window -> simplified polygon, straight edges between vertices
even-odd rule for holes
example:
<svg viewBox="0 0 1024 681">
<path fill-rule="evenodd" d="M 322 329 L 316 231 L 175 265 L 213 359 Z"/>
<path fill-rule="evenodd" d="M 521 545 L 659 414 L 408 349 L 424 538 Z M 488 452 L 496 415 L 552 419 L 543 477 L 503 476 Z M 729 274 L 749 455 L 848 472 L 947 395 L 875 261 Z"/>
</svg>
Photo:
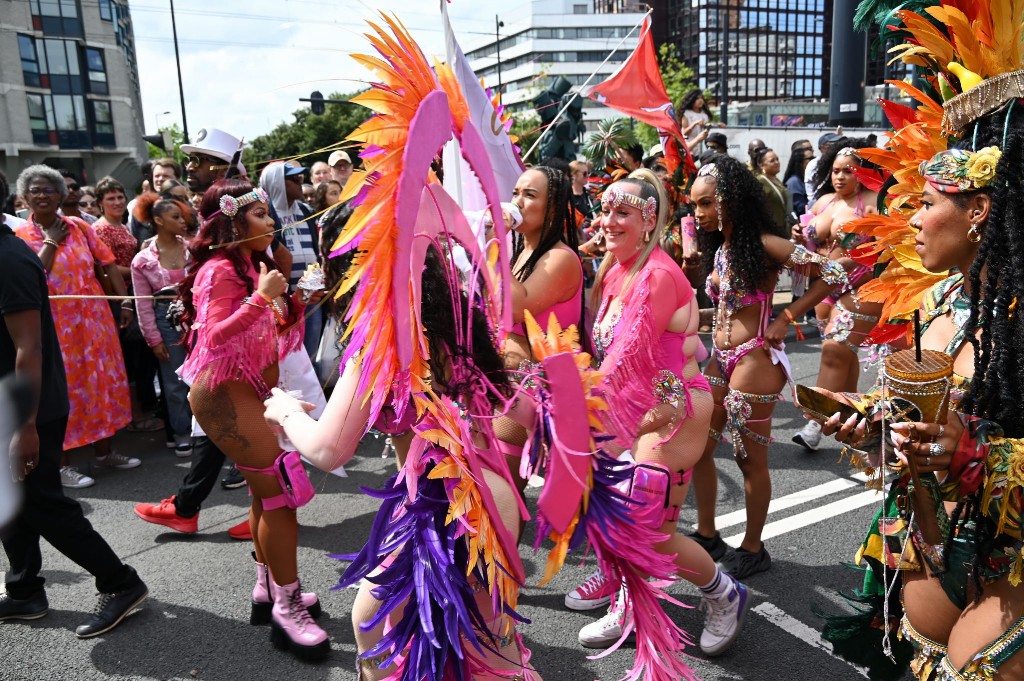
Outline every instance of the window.
<svg viewBox="0 0 1024 681">
<path fill-rule="evenodd" d="M 115 146 L 114 129 L 112 117 L 111 104 L 109 101 L 101 100 L 92 100 L 90 103 L 92 107 L 93 127 L 93 143 L 97 146 Z"/>
<path fill-rule="evenodd" d="M 38 144 L 57 144 L 57 135 L 53 121 L 52 103 L 49 96 L 34 94 L 27 94 L 28 112 L 34 142 Z"/>
<path fill-rule="evenodd" d="M 30 0 L 30 5 L 33 22 L 33 28 L 50 35 L 63 35 L 73 37 L 84 37 L 83 26 L 81 19 L 77 0 Z"/>
<path fill-rule="evenodd" d="M 84 94 L 84 86 L 82 81 L 78 51 L 76 43 L 72 41 L 46 38 L 38 43 L 44 53 L 50 78 L 50 86 L 55 94 L 70 94 L 79 95 Z"/>
<path fill-rule="evenodd" d="M 99 10 L 101 19 L 107 21 L 113 21 L 113 14 L 111 6 L 111 0 L 99 0 Z"/>
<path fill-rule="evenodd" d="M 573 4 L 573 13 L 576 15 L 582 15 L 588 13 L 588 6 L 585 4 Z"/>
<path fill-rule="evenodd" d="M 45 55 L 40 55 L 37 51 L 35 41 L 32 37 L 19 34 L 18 41 L 24 81 L 26 86 L 33 87 L 49 87 L 49 79 L 46 66 Z"/>
<path fill-rule="evenodd" d="M 85 48 L 84 52 L 86 65 L 88 70 L 89 92 L 96 94 L 108 94 L 107 74 L 106 76 L 103 50 L 94 48 Z"/>
</svg>

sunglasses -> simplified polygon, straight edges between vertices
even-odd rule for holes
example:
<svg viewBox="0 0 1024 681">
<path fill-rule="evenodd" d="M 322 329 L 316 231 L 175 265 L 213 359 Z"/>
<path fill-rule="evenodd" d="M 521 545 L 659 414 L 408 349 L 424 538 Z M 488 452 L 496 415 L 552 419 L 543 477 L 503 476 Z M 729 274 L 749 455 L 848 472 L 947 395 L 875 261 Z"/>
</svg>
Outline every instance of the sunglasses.
<svg viewBox="0 0 1024 681">
<path fill-rule="evenodd" d="M 84 200 L 78 202 L 79 208 L 84 208 L 97 207 L 98 204 L 95 200 L 91 201 Z"/>
<path fill-rule="evenodd" d="M 27 191 L 29 195 L 36 196 L 43 195 L 50 196 L 55 194 L 58 192 L 52 187 L 30 187 Z"/>
<path fill-rule="evenodd" d="M 186 166 L 199 167 L 205 164 L 209 164 L 211 170 L 216 170 L 225 169 L 229 167 L 227 164 L 223 164 L 222 159 L 201 155 L 193 154 L 186 157 Z"/>
</svg>

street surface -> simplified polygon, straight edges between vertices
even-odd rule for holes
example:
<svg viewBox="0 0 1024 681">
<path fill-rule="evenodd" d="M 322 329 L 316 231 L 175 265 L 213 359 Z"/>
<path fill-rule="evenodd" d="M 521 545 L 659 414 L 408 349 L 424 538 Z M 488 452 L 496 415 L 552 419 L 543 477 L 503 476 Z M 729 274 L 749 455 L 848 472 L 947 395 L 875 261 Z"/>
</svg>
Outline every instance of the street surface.
<svg viewBox="0 0 1024 681">
<path fill-rule="evenodd" d="M 199 516 L 200 533 L 189 537 L 139 520 L 131 508 L 138 501 L 155 502 L 174 493 L 190 462 L 164 448 L 162 434 L 134 435 L 122 432 L 115 440 L 119 451 L 144 458 L 142 467 L 127 471 L 92 470 L 96 486 L 69 493 L 82 503 L 90 520 L 124 560 L 134 566 L 151 589 L 146 605 L 108 635 L 87 641 L 76 640 L 73 631 L 96 603 L 92 577 L 44 543 L 44 573 L 51 610 L 48 616 L 34 622 L 0 624 L 0 678 L 7 680 L 188 679 L 235 681 L 242 679 L 354 679 L 355 647 L 349 615 L 355 590 L 330 590 L 344 566 L 325 554 L 356 552 L 365 536 L 377 505 L 358 486 L 381 486 L 393 469 L 393 459 L 381 459 L 384 442 L 368 435 L 343 479 L 317 472 L 310 475 L 319 493 L 301 512 L 299 563 L 304 588 L 319 592 L 325 613 L 320 622 L 332 638 L 333 651 L 327 663 L 309 666 L 271 648 L 267 630 L 248 625 L 250 593 L 254 576 L 249 542 L 232 541 L 225 531 L 246 517 L 248 499 L 245 490 L 224 491 L 217 486 Z M 725 655 L 708 661 L 694 646 L 692 666 L 705 681 L 750 680 L 864 679 L 859 670 L 831 655 L 817 636 L 820 623 L 811 606 L 834 610 L 843 602 L 837 592 L 859 586 L 860 576 L 841 564 L 850 561 L 880 498 L 864 489 L 849 466 L 837 464 L 839 448 L 830 440 L 816 453 L 808 453 L 789 440 L 804 421 L 789 400 L 777 407 L 771 456 L 774 493 L 764 540 L 773 560 L 772 570 L 748 579 L 754 602 L 741 638 Z M 522 629 L 537 669 L 548 680 L 617 680 L 632 665 L 632 644 L 596 661 L 577 642 L 577 630 L 605 612 L 577 613 L 563 608 L 563 596 L 593 569 L 593 560 L 570 556 L 564 570 L 544 588 L 534 586 L 542 574 L 547 553 L 532 554 L 532 526 L 525 535 L 522 549 L 529 583 L 522 591 L 520 612 L 534 622 Z M 744 529 L 742 478 L 725 444 L 716 453 L 719 469 L 719 527 L 727 541 L 738 545 Z M 813 338 L 788 347 L 796 381 L 813 385 L 817 371 L 820 342 Z M 670 606 L 673 619 L 698 638 L 702 627 L 702 612 Z M 683 581 L 669 590 L 687 605 L 698 605 L 697 590 Z M 696 517 L 693 507 L 684 507 L 679 526 L 688 533 Z M 874 380 L 874 369 L 862 376 L 862 388 Z M 0 555 L 0 569 L 8 569 L 5 556 Z"/>
</svg>

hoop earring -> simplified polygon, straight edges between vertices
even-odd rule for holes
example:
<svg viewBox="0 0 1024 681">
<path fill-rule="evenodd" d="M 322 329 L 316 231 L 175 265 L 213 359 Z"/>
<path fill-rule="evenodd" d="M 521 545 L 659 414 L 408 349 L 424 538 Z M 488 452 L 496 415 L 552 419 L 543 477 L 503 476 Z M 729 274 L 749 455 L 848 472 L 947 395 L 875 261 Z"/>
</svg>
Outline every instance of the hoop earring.
<svg viewBox="0 0 1024 681">
<path fill-rule="evenodd" d="M 976 223 L 972 223 L 970 228 L 967 233 L 967 240 L 971 243 L 978 243 L 982 240 L 982 235 Z"/>
</svg>

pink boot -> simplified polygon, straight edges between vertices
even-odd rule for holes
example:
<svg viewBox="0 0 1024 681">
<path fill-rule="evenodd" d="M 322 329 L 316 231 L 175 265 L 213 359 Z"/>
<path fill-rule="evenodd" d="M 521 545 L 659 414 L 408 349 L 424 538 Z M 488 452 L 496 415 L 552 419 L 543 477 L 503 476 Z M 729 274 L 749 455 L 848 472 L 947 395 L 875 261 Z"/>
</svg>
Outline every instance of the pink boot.
<svg viewBox="0 0 1024 681">
<path fill-rule="evenodd" d="M 320 661 L 326 658 L 331 650 L 327 633 L 315 623 L 304 605 L 299 580 L 287 585 L 279 585 L 271 579 L 271 588 L 273 600 L 270 641 L 277 649 L 288 649 L 297 657 L 306 661 Z"/>
<path fill-rule="evenodd" d="M 252 594 L 252 604 L 250 620 L 250 624 L 256 626 L 268 625 L 271 621 L 272 602 L 269 572 L 266 565 L 256 561 L 257 578 Z M 319 618 L 322 612 L 320 603 L 315 593 L 308 592 L 301 595 L 303 603 L 310 615 L 315 619 Z M 253 551 L 252 556 L 256 560 L 256 555 Z"/>
</svg>

